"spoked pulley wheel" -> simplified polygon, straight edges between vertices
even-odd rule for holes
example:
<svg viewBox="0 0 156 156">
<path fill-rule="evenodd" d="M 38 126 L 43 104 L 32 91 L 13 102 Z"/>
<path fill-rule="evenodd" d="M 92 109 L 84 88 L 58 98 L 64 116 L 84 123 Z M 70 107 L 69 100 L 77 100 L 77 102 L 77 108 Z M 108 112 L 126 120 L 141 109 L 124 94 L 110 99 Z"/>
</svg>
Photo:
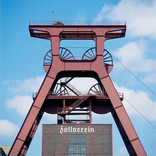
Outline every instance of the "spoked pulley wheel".
<svg viewBox="0 0 156 156">
<path fill-rule="evenodd" d="M 94 47 L 89 49 L 83 54 L 82 59 L 83 60 L 94 60 L 96 57 L 96 48 Z M 109 65 L 113 65 L 113 60 L 111 54 L 105 49 L 104 48 L 103 55 L 103 60 L 104 64 Z"/>
<path fill-rule="evenodd" d="M 44 58 L 43 65 L 51 65 L 52 61 L 52 57 L 51 48 L 46 54 Z"/>
<path fill-rule="evenodd" d="M 91 95 L 97 95 L 95 96 L 102 95 L 103 94 L 102 90 L 99 84 L 100 83 L 98 83 L 94 85 L 89 89 L 88 94 Z"/>
<path fill-rule="evenodd" d="M 63 47 L 60 47 L 60 59 L 65 60 L 74 60 L 74 57 L 72 53 L 67 49 Z"/>
<path fill-rule="evenodd" d="M 68 91 L 65 86 L 60 84 L 61 83 L 56 83 L 56 84 L 53 91 L 52 92 L 53 95 L 62 96 L 64 96 L 69 95 Z"/>
<path fill-rule="evenodd" d="M 109 65 L 113 65 L 113 60 L 111 54 L 105 49 L 104 48 L 103 59 L 104 64 Z"/>
<path fill-rule="evenodd" d="M 83 60 L 94 60 L 96 57 L 96 48 L 94 47 L 89 49 L 83 54 L 82 59 Z"/>
<path fill-rule="evenodd" d="M 63 60 L 74 60 L 74 56 L 73 55 L 68 49 L 61 47 L 60 48 L 60 58 Z M 51 48 L 46 54 L 44 58 L 43 65 L 51 65 L 52 61 L 52 53 Z"/>
</svg>

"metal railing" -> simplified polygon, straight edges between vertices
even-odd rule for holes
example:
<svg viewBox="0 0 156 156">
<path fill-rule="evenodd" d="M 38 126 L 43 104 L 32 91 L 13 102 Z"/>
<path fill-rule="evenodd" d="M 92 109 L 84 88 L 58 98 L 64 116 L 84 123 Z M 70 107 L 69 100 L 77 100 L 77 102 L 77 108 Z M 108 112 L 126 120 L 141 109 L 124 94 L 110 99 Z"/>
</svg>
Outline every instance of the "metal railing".
<svg viewBox="0 0 156 156">
<path fill-rule="evenodd" d="M 103 93 L 97 95 L 91 94 L 86 91 L 82 91 L 80 92 L 79 90 L 80 94 L 78 95 L 71 94 L 67 95 L 61 95 L 64 96 L 86 96 L 84 97 L 89 96 L 103 96 L 103 95 L 108 97 L 108 95 L 107 94 L 103 94 Z M 118 95 L 120 99 L 124 99 L 124 93 L 119 93 L 118 91 Z M 54 92 L 50 91 L 49 94 L 50 95 L 57 96 L 61 96 L 59 95 L 58 95 Z M 32 95 L 33 99 L 36 98 L 37 94 L 37 92 L 34 92 Z"/>
<path fill-rule="evenodd" d="M 54 21 L 50 20 L 52 21 L 29 21 L 29 25 L 61 25 L 59 26 L 64 25 L 126 25 L 126 22 L 124 21 Z"/>
</svg>

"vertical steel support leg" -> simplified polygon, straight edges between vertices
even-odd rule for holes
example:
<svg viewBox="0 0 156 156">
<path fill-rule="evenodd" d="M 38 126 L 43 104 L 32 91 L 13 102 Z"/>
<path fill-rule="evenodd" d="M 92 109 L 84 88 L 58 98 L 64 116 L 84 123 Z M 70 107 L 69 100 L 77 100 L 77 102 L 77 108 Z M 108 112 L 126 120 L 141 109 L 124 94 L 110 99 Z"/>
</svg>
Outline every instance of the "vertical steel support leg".
<svg viewBox="0 0 156 156">
<path fill-rule="evenodd" d="M 91 109 L 92 111 L 91 105 L 92 107 L 91 103 L 91 99 L 89 99 L 89 123 L 92 123 L 92 116 Z"/>
<path fill-rule="evenodd" d="M 8 155 L 11 156 L 23 156 L 25 155 L 28 148 L 34 135 L 39 123 L 41 118 L 42 118 L 42 106 L 47 95 L 53 83 L 54 79 L 47 76 L 46 76 L 39 91 L 37 96 L 32 105 L 20 130 L 9 153 Z"/>
<path fill-rule="evenodd" d="M 106 77 L 101 79 L 102 84 L 106 91 L 112 104 L 113 108 L 112 114 L 115 121 L 120 132 L 127 149 L 130 155 L 131 156 L 147 156 L 141 143 L 137 135 L 129 118 L 123 105 L 115 88 L 109 76 Z"/>
</svg>

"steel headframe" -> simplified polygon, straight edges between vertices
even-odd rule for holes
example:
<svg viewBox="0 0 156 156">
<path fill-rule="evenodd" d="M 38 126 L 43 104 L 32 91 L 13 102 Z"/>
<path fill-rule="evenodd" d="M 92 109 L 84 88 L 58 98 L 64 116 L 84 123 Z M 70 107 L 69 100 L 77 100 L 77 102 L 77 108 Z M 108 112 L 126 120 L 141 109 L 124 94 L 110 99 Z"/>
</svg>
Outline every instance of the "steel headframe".
<svg viewBox="0 0 156 156">
<path fill-rule="evenodd" d="M 132 124 L 129 118 L 118 94 L 110 78 L 109 73 L 112 69 L 114 65 L 105 63 L 107 60 L 103 53 L 104 51 L 104 44 L 105 40 L 123 37 L 125 36 L 126 28 L 125 24 L 92 25 L 65 25 L 60 22 L 53 25 L 29 25 L 30 35 L 34 37 L 50 40 L 51 42 L 50 58 L 51 62 L 47 64 L 45 61 L 44 68 L 46 72 L 47 72 L 43 82 L 38 92 L 22 126 L 15 140 L 9 153 L 9 156 L 22 156 L 26 155 L 26 153 L 33 138 L 46 107 L 48 104 L 48 100 L 58 100 L 64 98 L 68 100 L 72 100 L 72 97 L 66 96 L 62 97 L 57 95 L 49 95 L 54 89 L 57 83 L 58 79 L 65 76 L 76 77 L 93 77 L 97 79 L 102 88 L 104 88 L 105 94 L 102 98 L 109 100 L 108 104 L 111 106 L 111 110 L 110 110 L 118 128 L 128 151 L 131 156 L 146 156 L 146 153 Z M 86 40 L 94 40 L 96 44 L 96 48 L 95 59 L 86 60 L 90 53 L 86 53 L 81 61 L 67 60 L 60 58 L 60 41 L 64 39 L 73 40 L 77 39 Z M 73 58 L 72 54 L 66 49 L 67 57 L 70 55 L 72 59 Z M 73 109 L 79 105 L 82 101 L 80 103 L 76 103 L 72 108 Z M 106 50 L 108 56 L 109 62 L 111 62 L 110 55 Z M 87 101 L 89 97 L 82 99 Z M 52 113 L 56 108 L 52 107 Z M 67 108 L 69 114 L 71 110 Z M 46 55 L 45 60 L 49 57 Z M 79 98 L 79 96 L 76 97 Z"/>
</svg>

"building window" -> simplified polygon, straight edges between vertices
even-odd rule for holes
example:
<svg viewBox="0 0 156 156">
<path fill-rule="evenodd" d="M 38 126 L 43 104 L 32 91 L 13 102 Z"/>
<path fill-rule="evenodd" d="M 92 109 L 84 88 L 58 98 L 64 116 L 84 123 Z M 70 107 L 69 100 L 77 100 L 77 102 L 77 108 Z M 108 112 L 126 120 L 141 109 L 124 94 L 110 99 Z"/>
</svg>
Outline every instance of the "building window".
<svg viewBox="0 0 156 156">
<path fill-rule="evenodd" d="M 86 156 L 86 135 L 69 135 L 69 146 L 68 150 L 69 156 Z"/>
</svg>

